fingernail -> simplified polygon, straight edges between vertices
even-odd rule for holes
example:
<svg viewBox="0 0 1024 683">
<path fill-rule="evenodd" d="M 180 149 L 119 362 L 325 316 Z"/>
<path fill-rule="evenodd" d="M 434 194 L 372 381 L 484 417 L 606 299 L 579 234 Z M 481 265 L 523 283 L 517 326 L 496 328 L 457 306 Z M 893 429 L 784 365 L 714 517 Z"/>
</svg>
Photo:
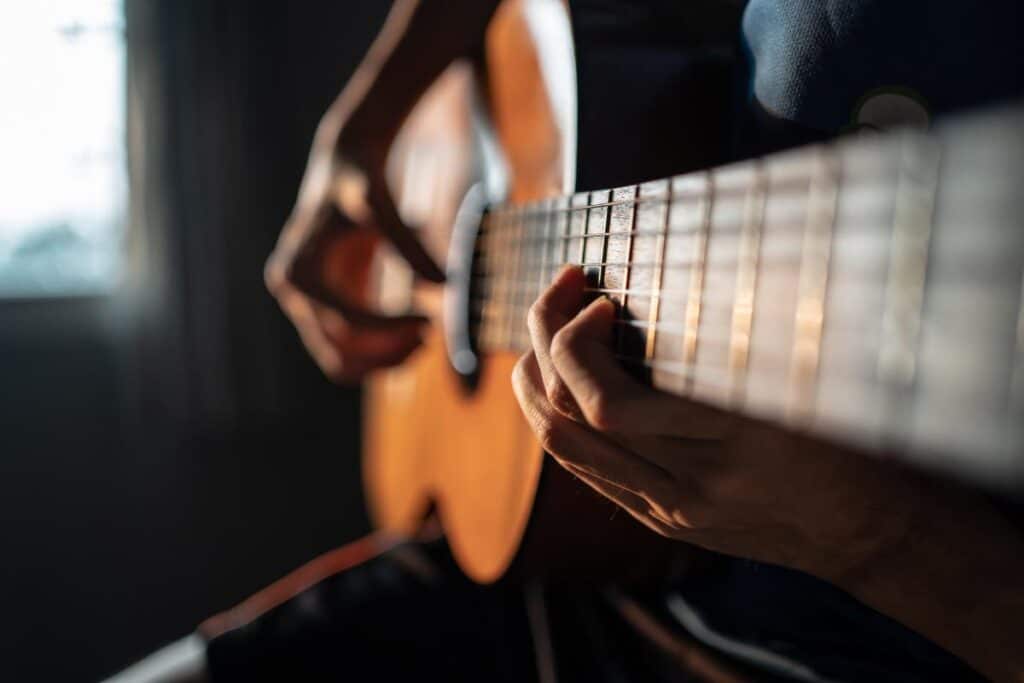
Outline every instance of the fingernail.
<svg viewBox="0 0 1024 683">
<path fill-rule="evenodd" d="M 602 308 L 606 308 L 613 312 L 617 309 L 617 303 L 604 294 L 602 294 L 591 303 L 590 306 L 595 309 Z"/>
<path fill-rule="evenodd" d="M 557 281 L 565 277 L 570 273 L 575 272 L 582 273 L 582 267 L 574 264 L 566 264 L 561 267 L 554 277 L 552 281 Z"/>
</svg>

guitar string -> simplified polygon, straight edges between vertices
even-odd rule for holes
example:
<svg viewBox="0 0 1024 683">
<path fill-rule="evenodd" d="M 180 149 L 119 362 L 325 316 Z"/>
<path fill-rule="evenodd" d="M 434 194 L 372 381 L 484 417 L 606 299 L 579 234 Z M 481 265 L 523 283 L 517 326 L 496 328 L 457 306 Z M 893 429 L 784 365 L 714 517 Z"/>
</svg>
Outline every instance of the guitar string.
<svg viewBox="0 0 1024 683">
<path fill-rule="evenodd" d="M 632 241 L 634 236 L 666 239 L 674 235 L 697 235 L 705 227 L 701 224 L 685 229 L 640 230 L 635 228 L 643 204 L 667 204 L 666 219 L 676 207 L 674 201 L 686 199 L 705 200 L 711 196 L 711 191 L 676 191 L 654 195 L 638 195 L 642 186 L 635 185 L 625 188 L 633 190 L 634 198 L 572 205 L 582 197 L 589 199 L 597 195 L 614 196 L 612 191 L 603 191 L 515 207 L 498 207 L 487 218 L 473 254 L 480 263 L 491 263 L 492 268 L 473 274 L 478 283 L 470 297 L 471 306 L 480 311 L 481 325 L 486 324 L 485 318 L 497 319 L 508 333 L 500 336 L 510 339 L 518 335 L 509 323 L 517 317 L 523 319 L 533 299 L 542 292 L 545 272 L 555 273 L 559 264 L 553 262 L 548 266 L 549 249 L 568 251 L 573 240 L 580 240 L 580 255 L 587 253 L 587 240 L 602 238 L 602 254 L 615 236 Z M 641 262 L 601 260 L 588 262 L 581 258 L 577 265 L 584 268 L 599 268 L 603 277 L 612 269 L 673 269 L 694 267 L 694 261 Z M 617 288 L 603 286 L 586 288 L 587 293 L 656 298 L 669 298 L 674 290 L 636 287 Z M 630 218 L 631 229 L 620 231 L 609 229 L 591 232 L 589 228 L 595 218 L 609 227 L 616 206 L 635 207 Z M 511 235 L 517 247 L 516 252 L 516 276 L 530 275 L 526 280 L 508 277 L 510 257 L 504 256 L 495 263 L 493 246 L 500 246 L 502 255 L 507 254 Z M 664 323 L 646 324 L 618 317 L 627 310 L 616 311 L 616 324 L 672 333 L 672 325 Z M 744 222 L 741 215 L 738 220 L 728 222 L 716 221 L 713 231 L 716 236 L 740 234 Z M 800 186 L 799 200 L 807 200 L 813 175 L 783 183 L 776 182 L 771 189 Z M 749 188 L 715 188 L 715 198 L 733 196 L 748 198 Z M 802 240 L 802 223 L 787 220 L 795 248 Z M 773 267 L 797 265 L 800 256 L 794 252 L 786 259 L 771 259 Z M 701 264 L 712 270 L 734 271 L 740 265 L 736 262 Z M 706 302 L 711 306 L 731 309 L 735 303 L 720 298 Z M 555 231 L 567 233 L 550 235 L 553 225 Z M 574 229 L 581 229 L 578 234 L 568 233 Z"/>
<path fill-rule="evenodd" d="M 617 190 L 643 189 L 646 183 L 611 189 L 570 195 L 518 205 L 501 204 L 491 207 L 491 215 L 500 214 L 504 217 L 528 216 L 546 213 L 569 213 L 620 206 L 632 206 L 651 203 L 662 203 L 690 199 L 701 200 L 709 197 L 707 190 L 675 190 L 665 193 L 642 195 L 629 199 L 595 202 L 573 205 L 575 201 L 597 194 L 611 194 Z M 767 186 L 773 197 L 777 197 L 780 191 L 808 188 L 815 178 L 813 175 L 803 176 L 794 175 L 780 178 L 771 178 Z M 750 188 L 740 183 L 721 183 L 720 179 L 716 178 L 720 186 L 716 190 L 716 201 L 724 197 L 744 197 Z M 853 186 L 856 180 L 878 185 L 885 176 L 865 174 L 861 176 L 853 174 L 847 176 L 848 187 Z M 673 182 L 674 179 L 669 178 L 651 182 L 661 184 Z M 684 175 L 683 180 L 694 181 Z M 701 179 L 700 183 L 704 184 L 708 181 Z"/>
<path fill-rule="evenodd" d="M 596 238 L 633 237 L 648 237 L 652 238 L 691 235 L 700 233 L 700 225 L 683 229 L 669 230 L 630 230 L 572 234 L 553 236 L 525 237 L 515 241 L 516 246 L 537 245 L 544 248 L 531 250 L 541 254 L 548 246 L 576 240 L 588 240 Z M 868 216 L 844 216 L 844 227 L 856 231 L 857 236 L 870 236 L 875 233 L 886 234 L 887 226 L 878 224 L 882 221 L 870 220 Z M 768 224 L 767 230 L 781 236 L 801 238 L 804 226 L 796 221 L 787 221 L 783 223 Z M 712 229 L 713 236 L 739 236 L 743 226 L 742 218 L 735 221 L 716 221 Z M 474 254 L 481 256 L 494 252 L 482 238 L 474 248 Z M 484 237 L 503 234 L 502 230 L 493 230 L 489 233 L 484 233 Z M 500 251 L 507 249 L 507 245 L 502 244 Z"/>
</svg>

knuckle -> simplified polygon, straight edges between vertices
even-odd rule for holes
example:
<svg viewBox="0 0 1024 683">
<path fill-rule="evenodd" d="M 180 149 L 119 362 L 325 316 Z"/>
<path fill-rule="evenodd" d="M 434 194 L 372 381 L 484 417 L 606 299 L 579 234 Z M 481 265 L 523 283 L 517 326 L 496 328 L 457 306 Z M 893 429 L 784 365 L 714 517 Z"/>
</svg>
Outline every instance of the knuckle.
<svg viewBox="0 0 1024 683">
<path fill-rule="evenodd" d="M 571 327 L 565 327 L 558 331 L 552 339 L 551 348 L 551 356 L 553 361 L 558 362 L 574 358 L 577 354 L 580 337 Z"/>
<path fill-rule="evenodd" d="M 537 332 L 543 329 L 545 325 L 547 317 L 547 308 L 542 299 L 539 299 L 532 304 L 528 310 L 527 321 L 528 328 L 533 332 Z"/>
<path fill-rule="evenodd" d="M 552 383 L 546 393 L 550 404 L 557 412 L 570 417 L 575 416 L 578 412 L 578 408 L 575 399 L 569 390 L 563 382 L 559 380 Z"/>
<path fill-rule="evenodd" d="M 692 530 L 705 530 L 709 528 L 712 520 L 712 514 L 711 507 L 707 504 L 701 501 L 689 501 L 673 512 L 673 521 L 680 526 Z"/>
<path fill-rule="evenodd" d="M 321 363 L 321 369 L 329 381 L 338 385 L 345 385 L 353 380 L 351 370 L 344 361 L 332 363 Z"/>
<path fill-rule="evenodd" d="M 587 398 L 585 405 L 585 411 L 592 426 L 600 430 L 615 431 L 622 427 L 622 419 L 615 400 L 607 391 L 597 391 Z"/>
<path fill-rule="evenodd" d="M 528 379 L 527 372 L 527 364 L 529 361 L 529 353 L 519 358 L 513 369 L 512 376 L 512 384 L 517 393 L 522 397 L 523 391 L 527 386 Z"/>
<path fill-rule="evenodd" d="M 286 264 L 277 266 L 276 281 L 280 290 L 289 287 L 302 291 L 307 280 L 304 270 L 300 265 L 294 262 L 291 262 Z"/>
<path fill-rule="evenodd" d="M 562 450 L 560 446 L 562 442 L 561 433 L 555 421 L 550 416 L 544 415 L 537 415 L 534 424 L 534 430 L 538 441 L 544 451 L 551 453 L 558 453 Z"/>
<path fill-rule="evenodd" d="M 272 294 L 276 296 L 281 293 L 287 283 L 286 276 L 284 270 L 278 262 L 276 257 L 272 255 L 265 264 L 263 273 L 265 288 Z"/>
</svg>

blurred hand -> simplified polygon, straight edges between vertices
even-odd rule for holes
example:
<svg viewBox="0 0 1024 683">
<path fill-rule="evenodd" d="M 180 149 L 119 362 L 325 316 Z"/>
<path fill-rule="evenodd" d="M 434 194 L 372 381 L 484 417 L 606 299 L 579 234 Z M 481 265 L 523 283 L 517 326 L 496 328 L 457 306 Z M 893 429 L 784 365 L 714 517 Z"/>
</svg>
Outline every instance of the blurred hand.
<svg viewBox="0 0 1024 683">
<path fill-rule="evenodd" d="M 384 177 L 387 147 L 358 140 L 359 144 L 341 144 L 340 128 L 326 118 L 319 129 L 294 208 L 264 269 L 267 286 L 298 330 L 304 344 L 324 373 L 333 381 L 341 383 L 359 382 L 371 371 L 403 362 L 422 342 L 422 335 L 427 319 L 414 313 L 391 318 L 367 308 L 370 269 L 375 249 L 381 238 L 389 240 L 420 277 L 436 282 L 443 281 L 444 275 L 399 216 Z"/>
<path fill-rule="evenodd" d="M 657 533 L 724 553 L 794 567 L 838 582 L 899 543 L 906 535 L 917 494 L 913 482 L 876 462 L 763 425 L 755 424 L 652 389 L 635 381 L 616 361 L 611 346 L 615 304 L 603 298 L 584 307 L 585 276 L 578 268 L 564 269 L 529 312 L 533 350 L 520 360 L 512 380 L 523 411 L 546 451 L 571 472 Z"/>
</svg>

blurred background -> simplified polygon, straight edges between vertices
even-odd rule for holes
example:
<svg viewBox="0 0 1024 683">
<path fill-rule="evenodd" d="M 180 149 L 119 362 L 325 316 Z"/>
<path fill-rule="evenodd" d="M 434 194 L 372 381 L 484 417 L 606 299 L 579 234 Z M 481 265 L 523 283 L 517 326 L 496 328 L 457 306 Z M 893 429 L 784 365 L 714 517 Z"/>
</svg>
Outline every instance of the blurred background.
<svg viewBox="0 0 1024 683">
<path fill-rule="evenodd" d="M 238 0 L 0 0 L 0 258 L 0 607 L 0 656 L 6 681 L 97 681 L 312 558 L 367 531 L 360 491 L 357 392 L 332 387 L 318 373 L 262 284 L 262 265 L 291 207 L 317 120 L 350 74 L 383 20 L 388 2 L 261 2 Z"/>
</svg>

